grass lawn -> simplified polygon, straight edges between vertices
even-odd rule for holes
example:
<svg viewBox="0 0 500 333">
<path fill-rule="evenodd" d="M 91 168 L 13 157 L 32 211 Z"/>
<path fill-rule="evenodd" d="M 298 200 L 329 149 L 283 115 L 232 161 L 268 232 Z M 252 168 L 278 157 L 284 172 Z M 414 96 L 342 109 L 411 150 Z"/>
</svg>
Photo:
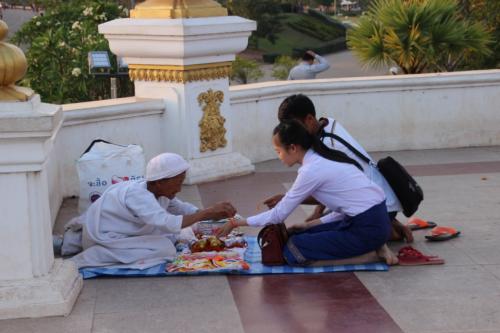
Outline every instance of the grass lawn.
<svg viewBox="0 0 500 333">
<path fill-rule="evenodd" d="M 277 39 L 274 44 L 266 39 L 259 38 L 259 50 L 265 53 L 277 53 L 291 56 L 293 48 L 305 48 L 318 46 L 325 43 L 325 41 L 318 38 L 313 34 L 307 34 L 293 29 L 288 23 L 301 21 L 308 24 L 309 27 L 317 26 L 315 27 L 321 26 L 331 34 L 332 40 L 338 37 L 338 31 L 330 25 L 319 19 L 307 14 L 296 14 L 289 13 L 285 14 L 281 14 L 277 19 L 281 21 L 282 31 L 277 35 Z"/>
</svg>

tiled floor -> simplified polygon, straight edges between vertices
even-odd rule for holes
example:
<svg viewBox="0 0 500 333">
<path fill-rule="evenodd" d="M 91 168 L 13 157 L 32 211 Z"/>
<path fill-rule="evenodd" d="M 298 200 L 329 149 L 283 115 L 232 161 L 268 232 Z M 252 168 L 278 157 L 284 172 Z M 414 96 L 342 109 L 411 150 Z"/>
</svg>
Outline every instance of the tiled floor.
<svg viewBox="0 0 500 333">
<path fill-rule="evenodd" d="M 285 275 L 248 277 L 233 276 L 229 278 L 230 285 L 239 310 L 240 316 L 246 333 L 274 332 L 363 332 L 398 333 L 402 331 L 357 278 L 353 273 L 343 273 L 329 274 L 322 274 L 293 277 Z"/>
<path fill-rule="evenodd" d="M 385 332 L 426 332 L 500 332 L 500 147 L 489 147 L 436 151 L 394 152 L 390 154 L 409 167 L 425 191 L 425 199 L 418 214 L 442 225 L 455 226 L 463 232 L 460 238 L 441 243 L 429 243 L 424 240 L 425 231 L 415 232 L 415 247 L 426 253 L 438 254 L 446 260 L 446 265 L 421 267 L 392 267 L 389 272 L 368 272 L 307 275 L 285 275 L 238 277 L 213 276 L 205 277 L 101 279 L 84 281 L 84 288 L 71 315 L 65 318 L 26 319 L 0 321 L 0 332 L 70 332 L 74 333 L 105 332 Z M 224 200 L 232 201 L 243 216 L 255 214 L 259 202 L 271 195 L 285 191 L 294 178 L 296 169 L 285 169 L 278 160 L 257 164 L 255 174 L 203 185 L 185 187 L 179 197 L 201 206 Z M 61 231 L 63 222 L 76 214 L 76 200 L 67 200 L 63 206 L 55 231 Z M 298 209 L 286 223 L 303 220 L 306 215 L 305 209 Z M 390 246 L 397 250 L 403 243 L 395 243 Z M 379 158 L 388 154 L 373 154 Z"/>
</svg>

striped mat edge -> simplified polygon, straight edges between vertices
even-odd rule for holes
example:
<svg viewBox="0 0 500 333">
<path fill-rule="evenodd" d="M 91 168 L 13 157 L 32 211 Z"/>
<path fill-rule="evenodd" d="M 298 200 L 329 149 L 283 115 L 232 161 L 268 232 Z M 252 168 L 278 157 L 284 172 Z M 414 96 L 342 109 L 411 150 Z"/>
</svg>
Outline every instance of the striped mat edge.
<svg viewBox="0 0 500 333">
<path fill-rule="evenodd" d="M 170 273 L 165 271 L 166 263 L 151 267 L 143 270 L 118 268 L 92 267 L 79 269 L 83 279 L 89 279 L 102 276 L 127 277 L 140 277 L 183 276 L 218 275 L 256 275 L 279 274 L 307 274 L 337 272 L 368 271 L 388 271 L 388 266 L 384 263 L 376 263 L 352 265 L 342 265 L 314 267 L 298 267 L 285 265 L 283 266 L 266 266 L 261 263 L 261 253 L 256 238 L 247 236 L 248 247 L 245 253 L 245 259 L 250 265 L 250 270 L 220 270 L 215 272 L 211 271 L 181 272 L 174 272 Z"/>
</svg>

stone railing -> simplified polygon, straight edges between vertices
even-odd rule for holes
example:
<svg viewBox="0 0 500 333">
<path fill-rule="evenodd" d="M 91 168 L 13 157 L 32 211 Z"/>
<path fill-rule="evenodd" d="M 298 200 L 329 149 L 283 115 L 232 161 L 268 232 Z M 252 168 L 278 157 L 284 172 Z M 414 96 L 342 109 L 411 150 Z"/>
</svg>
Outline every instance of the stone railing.
<svg viewBox="0 0 500 333">
<path fill-rule="evenodd" d="M 318 115 L 336 117 L 369 151 L 434 149 L 476 146 L 500 145 L 500 70 L 367 78 L 351 78 L 286 82 L 272 82 L 230 87 L 230 97 L 234 150 L 250 158 L 254 163 L 276 158 L 271 143 L 271 132 L 277 121 L 277 109 L 282 100 L 291 94 L 302 93 L 311 97 L 315 104 Z M 120 144 L 140 144 L 145 150 L 146 159 L 164 151 L 177 151 L 176 144 L 165 139 L 164 126 L 170 119 L 163 100 L 125 98 L 121 99 L 64 105 L 64 123 L 55 141 L 55 148 L 52 154 L 48 176 L 51 190 L 51 210 L 53 219 L 64 196 L 78 195 L 78 179 L 75 162 L 92 140 L 100 138 Z"/>
<path fill-rule="evenodd" d="M 477 146 L 500 145 L 500 70 L 462 72 L 399 76 L 329 79 L 308 81 L 271 82 L 231 87 L 231 113 L 233 124 L 234 148 L 255 162 L 276 158 L 270 143 L 272 129 L 277 123 L 277 109 L 282 100 L 292 94 L 302 93 L 308 95 L 314 102 L 318 116 L 329 116 L 339 120 L 364 147 L 372 151 L 435 149 Z"/>
</svg>

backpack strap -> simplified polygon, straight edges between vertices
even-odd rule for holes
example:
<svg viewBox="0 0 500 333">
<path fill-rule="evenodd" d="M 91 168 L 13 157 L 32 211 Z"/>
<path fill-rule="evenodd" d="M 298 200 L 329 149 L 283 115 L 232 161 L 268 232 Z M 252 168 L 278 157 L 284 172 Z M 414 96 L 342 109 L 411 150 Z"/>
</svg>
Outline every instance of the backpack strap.
<svg viewBox="0 0 500 333">
<path fill-rule="evenodd" d="M 327 132 L 323 130 L 321 134 L 320 133 L 321 138 L 328 137 L 333 138 L 341 143 L 345 146 L 352 152 L 366 163 L 368 164 L 372 164 L 373 162 L 366 156 L 360 152 L 349 143 L 341 137 L 333 133 L 327 133 Z"/>
</svg>

